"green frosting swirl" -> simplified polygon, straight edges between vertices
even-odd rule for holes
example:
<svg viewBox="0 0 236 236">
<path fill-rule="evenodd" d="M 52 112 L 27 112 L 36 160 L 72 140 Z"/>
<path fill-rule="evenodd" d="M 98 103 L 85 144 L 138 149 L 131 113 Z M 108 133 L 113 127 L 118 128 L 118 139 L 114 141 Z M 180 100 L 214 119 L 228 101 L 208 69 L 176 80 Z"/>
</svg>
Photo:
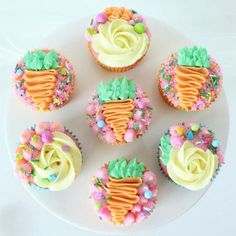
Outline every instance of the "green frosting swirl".
<svg viewBox="0 0 236 236">
<path fill-rule="evenodd" d="M 161 160 L 164 165 L 168 165 L 167 164 L 169 161 L 170 157 L 170 153 L 172 149 L 172 145 L 170 143 L 170 137 L 169 135 L 165 135 L 161 137 L 161 149 L 162 153 Z"/>
<path fill-rule="evenodd" d="M 209 68 L 210 66 L 210 62 L 208 54 L 206 49 L 201 47 L 197 47 L 195 46 L 191 48 L 188 48 L 186 47 L 179 49 L 178 54 L 178 64 L 182 66 L 198 67 L 202 67 Z"/>
<path fill-rule="evenodd" d="M 105 84 L 106 83 L 101 82 L 98 89 L 99 102 L 102 103 L 113 100 L 123 100 L 131 98 L 132 99 L 136 99 L 135 88 L 135 81 L 133 80 L 127 80 L 125 76 L 123 76 L 123 77 L 110 80 L 109 82 Z"/>
<path fill-rule="evenodd" d="M 114 160 L 110 161 L 109 164 L 108 168 L 109 176 L 117 179 L 128 178 L 139 177 L 141 178 L 143 174 L 144 168 L 144 164 L 141 162 L 137 163 L 137 162 L 136 158 L 132 159 L 133 160 L 128 161 L 123 157 L 121 157 L 118 161 Z"/>
<path fill-rule="evenodd" d="M 63 133 L 59 132 L 53 132 L 53 141 L 49 143 L 45 143 L 38 157 L 31 161 L 34 171 L 34 182 L 39 186 L 43 188 L 48 188 L 52 191 L 59 191 L 65 189 L 71 185 L 74 180 L 75 176 L 79 173 L 81 167 L 82 161 L 81 153 L 79 149 L 73 140 L 67 135 Z M 68 150 L 64 151 L 62 150 L 65 145 Z"/>
<path fill-rule="evenodd" d="M 58 55 L 55 51 L 52 50 L 47 53 L 41 50 L 36 50 L 33 52 L 29 52 L 24 56 L 23 61 L 25 65 L 27 70 L 42 70 L 57 69 L 58 67 L 58 63 L 60 59 Z"/>
</svg>

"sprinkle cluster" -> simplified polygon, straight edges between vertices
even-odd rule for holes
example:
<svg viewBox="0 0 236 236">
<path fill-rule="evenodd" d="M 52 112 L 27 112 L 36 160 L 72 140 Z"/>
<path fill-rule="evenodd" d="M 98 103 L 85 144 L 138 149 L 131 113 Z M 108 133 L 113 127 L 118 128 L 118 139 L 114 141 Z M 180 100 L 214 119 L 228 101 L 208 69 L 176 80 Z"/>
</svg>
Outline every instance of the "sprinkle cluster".
<svg viewBox="0 0 236 236">
<path fill-rule="evenodd" d="M 150 101 L 149 99 L 139 86 L 136 86 L 135 92 L 136 98 L 134 101 L 134 106 L 135 106 L 133 114 L 130 114 L 131 118 L 128 124 L 128 128 L 124 136 L 124 140 L 127 142 L 133 142 L 135 139 L 144 134 L 150 124 L 152 115 L 152 109 L 150 105 Z M 116 142 L 116 138 L 114 133 L 111 127 L 106 123 L 102 110 L 103 104 L 99 102 L 99 96 L 96 90 L 89 99 L 88 107 L 86 109 L 86 113 L 89 125 L 97 136 L 104 142 L 115 144 Z"/>
<path fill-rule="evenodd" d="M 125 218 L 123 224 L 129 224 L 141 222 L 149 216 L 153 210 L 155 206 L 157 199 L 157 179 L 154 173 L 146 170 L 143 174 L 142 178 L 142 183 L 138 190 L 138 194 L 139 200 L 128 213 Z M 108 221 L 112 220 L 111 214 L 108 208 L 108 204 L 107 202 L 110 198 L 108 189 L 107 184 L 109 182 L 109 178 L 108 165 L 104 165 L 106 166 L 100 168 L 97 172 L 93 180 L 91 187 L 91 199 L 93 200 L 95 209 L 97 212 L 100 219 Z"/>
<path fill-rule="evenodd" d="M 202 87 L 199 92 L 197 100 L 192 107 L 192 111 L 202 110 L 208 107 L 216 98 L 219 94 L 221 90 L 222 84 L 222 73 L 220 67 L 214 59 L 210 57 L 210 68 L 208 68 L 209 72 L 209 76 L 206 82 Z M 176 79 L 175 81 L 176 74 L 175 69 L 178 63 L 178 57 L 177 53 L 170 55 L 166 61 L 161 65 L 160 74 L 159 72 L 160 86 L 164 95 L 168 100 L 172 104 L 177 108 L 179 104 L 179 99 L 176 87 Z"/>
<path fill-rule="evenodd" d="M 58 53 L 57 53 L 59 58 L 58 61 L 57 75 L 56 76 L 57 80 L 55 89 L 53 95 L 52 94 L 53 101 L 48 108 L 50 110 L 58 109 L 67 103 L 71 97 L 74 86 L 75 80 L 75 75 L 73 67 L 65 57 Z M 31 98 L 31 97 L 27 95 L 27 91 L 25 86 L 24 83 L 25 83 L 24 74 L 26 69 L 26 65 L 24 63 L 23 59 L 21 59 L 16 66 L 13 76 L 13 80 L 15 88 L 16 94 L 20 99 L 20 100 L 33 110 L 35 110 L 36 109 L 34 103 Z"/>
<path fill-rule="evenodd" d="M 91 42 L 91 36 L 92 36 L 97 33 L 98 33 L 98 26 L 101 24 L 105 24 L 106 22 L 110 22 L 117 19 L 121 19 L 125 20 L 131 25 L 134 27 L 135 32 L 141 34 L 146 32 L 150 37 L 150 35 L 144 19 L 138 12 L 134 10 L 126 9 L 123 7 L 109 7 L 102 12 L 98 14 L 95 18 L 91 20 L 90 26 L 87 30 L 87 40 Z"/>
<path fill-rule="evenodd" d="M 219 164 L 223 164 L 224 160 L 220 143 L 218 139 L 216 139 L 215 134 L 214 132 L 210 130 L 206 127 L 197 123 L 198 122 L 192 121 L 188 121 L 181 124 L 176 124 L 171 126 L 168 131 L 161 139 L 161 145 L 160 147 L 162 164 L 166 164 L 165 156 L 168 158 L 170 152 L 172 148 L 180 149 L 182 145 L 183 145 L 186 140 L 191 141 L 196 147 L 200 148 L 205 151 L 208 149 L 214 154 L 215 154 L 218 159 Z"/>
</svg>

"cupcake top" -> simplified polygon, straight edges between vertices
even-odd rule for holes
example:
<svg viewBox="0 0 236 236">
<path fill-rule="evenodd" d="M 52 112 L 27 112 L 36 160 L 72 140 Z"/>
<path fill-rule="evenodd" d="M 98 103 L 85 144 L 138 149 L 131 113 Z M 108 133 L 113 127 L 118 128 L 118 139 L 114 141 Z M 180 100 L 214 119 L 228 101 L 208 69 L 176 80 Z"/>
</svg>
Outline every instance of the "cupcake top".
<svg viewBox="0 0 236 236">
<path fill-rule="evenodd" d="M 125 67 L 133 64 L 145 55 L 147 51 L 148 47 L 150 43 L 150 34 L 145 22 L 144 18 L 134 10 L 121 7 L 109 7 L 99 14 L 91 21 L 90 26 L 86 31 L 86 39 L 94 55 L 100 62 L 108 66 L 113 67 Z"/>
<path fill-rule="evenodd" d="M 157 200 L 157 179 L 154 173 L 147 170 L 142 162 L 138 162 L 135 158 L 128 160 L 124 157 L 122 157 L 118 160 L 112 160 L 99 169 L 93 179 L 91 187 L 91 198 L 93 202 L 100 219 L 109 221 L 115 224 L 131 224 L 141 222 L 150 215 L 154 208 Z"/>
<path fill-rule="evenodd" d="M 161 92 L 164 96 L 165 100 L 173 106 L 180 109 L 190 111 L 202 110 L 205 109 L 216 99 L 220 92 L 222 87 L 222 73 L 220 67 L 217 63 L 213 58 L 209 56 L 207 50 L 204 48 L 193 46 L 195 47 L 189 48 L 186 47 L 179 49 L 178 53 L 174 53 L 170 55 L 166 61 L 162 64 L 159 73 L 160 85 Z"/>
<path fill-rule="evenodd" d="M 113 144 L 118 144 L 132 142 L 146 131 L 150 123 L 152 114 L 151 110 L 150 101 L 149 99 L 139 86 L 137 86 L 134 80 L 127 80 L 125 76 L 120 78 L 112 79 L 108 83 L 101 82 L 98 88 L 89 99 L 89 103 L 86 112 L 90 127 L 92 127 L 94 132 L 102 141 Z"/>
<path fill-rule="evenodd" d="M 75 136 L 73 136 L 60 122 L 42 122 L 28 129 L 23 132 L 20 137 L 20 143 L 16 151 L 15 171 L 16 175 L 26 183 L 32 186 L 50 190 L 53 191 L 59 191 L 69 187 L 72 183 L 76 175 L 78 175 L 82 164 L 82 158 L 79 144 Z"/>
<path fill-rule="evenodd" d="M 221 146 L 219 140 L 215 138 L 215 133 L 207 128 L 207 127 L 194 121 L 190 121 L 180 124 L 174 124 L 169 129 L 161 138 L 161 142 L 159 148 L 160 163 L 164 172 L 177 184 L 191 190 L 198 190 L 203 188 L 208 185 L 211 180 L 215 176 L 218 169 L 224 162 Z"/>
<path fill-rule="evenodd" d="M 16 66 L 14 73 L 13 78 L 15 89 L 17 95 L 27 106 L 33 110 L 42 111 L 48 111 L 60 108 L 68 102 L 72 94 L 73 89 L 75 81 L 75 74 L 72 66 L 66 58 L 62 55 L 58 53 L 53 50 L 45 50 L 37 49 L 33 51 L 30 51 L 20 60 Z"/>
</svg>

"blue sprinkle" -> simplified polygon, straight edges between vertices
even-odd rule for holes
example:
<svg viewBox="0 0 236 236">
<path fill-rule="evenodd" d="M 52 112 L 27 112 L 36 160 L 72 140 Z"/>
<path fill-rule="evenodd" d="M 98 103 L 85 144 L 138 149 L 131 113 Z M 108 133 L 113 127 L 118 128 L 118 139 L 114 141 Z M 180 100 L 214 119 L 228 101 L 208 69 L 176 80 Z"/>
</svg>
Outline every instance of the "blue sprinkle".
<svg viewBox="0 0 236 236">
<path fill-rule="evenodd" d="M 16 73 L 19 77 L 20 76 L 24 73 L 23 72 L 20 68 L 18 69 L 17 69 Z"/>
<path fill-rule="evenodd" d="M 147 189 L 144 193 L 144 197 L 147 199 L 151 199 L 153 195 L 152 191 L 148 190 Z"/>
<path fill-rule="evenodd" d="M 49 177 L 51 181 L 55 181 L 57 179 L 57 175 L 55 174 L 51 174 Z"/>
<path fill-rule="evenodd" d="M 216 140 L 211 141 L 213 142 L 211 143 L 214 148 L 220 147 L 219 146 L 220 144 L 218 140 L 214 139 Z"/>
<path fill-rule="evenodd" d="M 148 207 L 144 207 L 143 209 L 148 212 L 152 211 L 150 210 L 152 209 Z"/>
<path fill-rule="evenodd" d="M 191 140 L 194 138 L 193 132 L 191 131 L 189 131 L 187 135 L 188 139 Z"/>
<path fill-rule="evenodd" d="M 134 14 L 137 14 L 138 12 L 134 10 L 132 10 L 133 15 Z"/>
<path fill-rule="evenodd" d="M 105 122 L 102 120 L 101 120 L 97 122 L 97 126 L 100 128 L 103 128 L 105 126 Z"/>
</svg>

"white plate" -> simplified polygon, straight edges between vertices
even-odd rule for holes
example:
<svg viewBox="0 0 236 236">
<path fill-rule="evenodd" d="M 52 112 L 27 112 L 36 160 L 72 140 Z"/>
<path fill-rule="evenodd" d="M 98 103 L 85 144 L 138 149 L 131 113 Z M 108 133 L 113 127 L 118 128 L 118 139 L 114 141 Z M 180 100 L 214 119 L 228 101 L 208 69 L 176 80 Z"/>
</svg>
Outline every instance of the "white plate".
<svg viewBox="0 0 236 236">
<path fill-rule="evenodd" d="M 139 66 L 126 73 L 127 77 L 135 80 L 140 84 L 150 97 L 154 108 L 152 123 L 149 129 L 145 135 L 131 144 L 120 146 L 113 146 L 101 143 L 93 134 L 87 123 L 85 116 L 85 109 L 87 105 L 87 100 L 91 93 L 97 86 L 101 79 L 105 80 L 120 75 L 115 73 L 108 72 L 99 67 L 89 55 L 84 38 L 84 31 L 91 20 L 87 18 L 65 26 L 48 36 L 39 47 L 55 48 L 71 60 L 75 68 L 78 81 L 73 97 L 69 104 L 59 110 L 47 113 L 40 113 L 31 111 L 24 107 L 16 98 L 13 91 L 10 93 L 6 118 L 6 137 L 9 150 L 13 161 L 20 132 L 26 128 L 40 121 L 61 121 L 78 136 L 81 142 L 83 151 L 83 166 L 80 174 L 71 187 L 61 192 L 39 191 L 27 188 L 32 197 L 54 215 L 80 228 L 103 233 L 117 233 L 138 232 L 153 229 L 170 221 L 181 215 L 193 206 L 203 195 L 208 189 L 192 192 L 179 187 L 167 180 L 161 172 L 157 162 L 157 147 L 161 135 L 172 123 L 184 121 L 188 119 L 195 119 L 205 124 L 210 128 L 215 130 L 225 149 L 227 141 L 229 118 L 228 107 L 224 91 L 220 97 L 208 110 L 194 113 L 178 111 L 166 105 L 159 95 L 156 84 L 156 76 L 159 65 L 170 53 L 177 50 L 179 46 L 191 45 L 191 41 L 169 26 L 152 18 L 148 18 L 148 23 L 152 32 L 152 43 L 148 54 Z M 122 154 L 129 157 L 136 156 L 146 164 L 148 168 L 158 174 L 159 196 L 156 208 L 151 216 L 142 223 L 130 226 L 120 227 L 99 220 L 89 198 L 89 186 L 91 178 L 98 168 L 111 159 L 119 158 Z"/>
</svg>

